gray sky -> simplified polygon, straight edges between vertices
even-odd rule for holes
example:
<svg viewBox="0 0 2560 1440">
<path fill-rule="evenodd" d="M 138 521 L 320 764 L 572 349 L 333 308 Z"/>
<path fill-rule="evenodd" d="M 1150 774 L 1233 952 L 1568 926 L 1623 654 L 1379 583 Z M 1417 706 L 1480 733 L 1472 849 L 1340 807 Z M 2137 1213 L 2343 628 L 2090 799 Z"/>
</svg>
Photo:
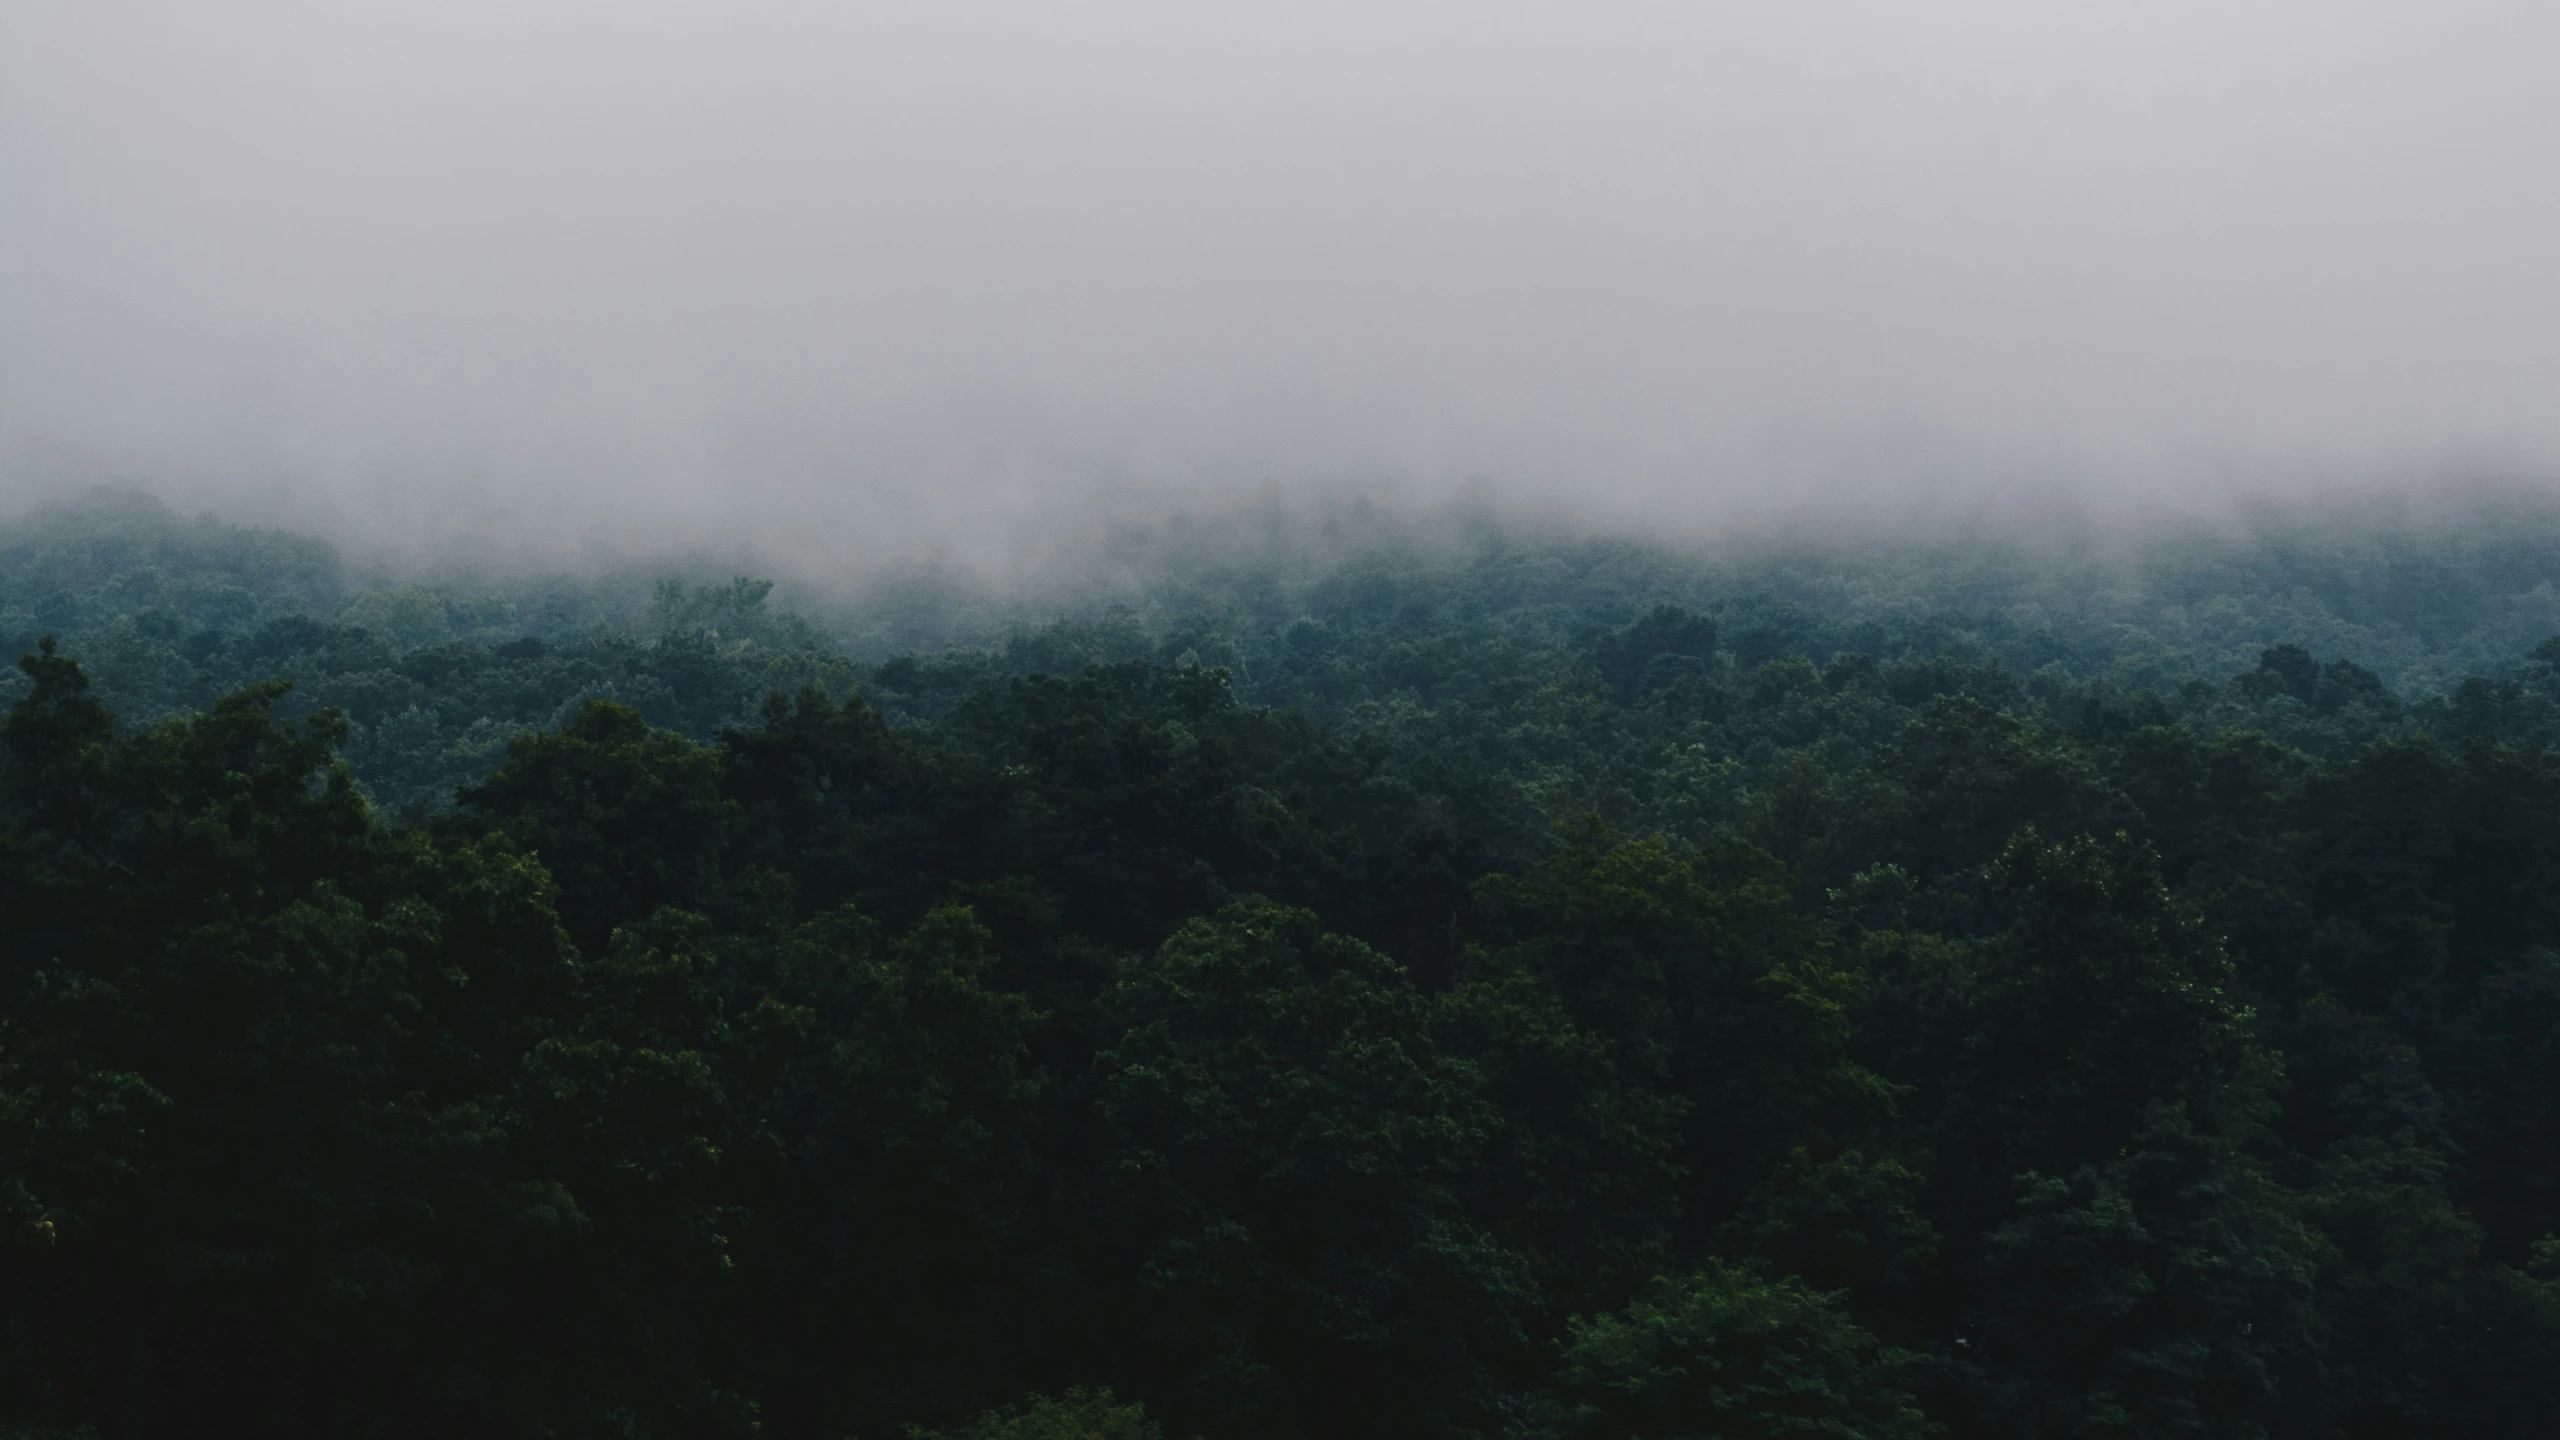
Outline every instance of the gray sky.
<svg viewBox="0 0 2560 1440">
<path fill-rule="evenodd" d="M 1680 525 L 1758 505 L 1904 503 L 1985 486 L 2204 504 L 2237 485 L 2318 485 L 2483 465 L 2550 474 L 2560 439 L 2560 4 L 2526 3 L 1913 3 L 805 4 L 647 0 L 0 1 L 0 502 L 100 476 L 143 477 L 174 503 L 432 542 L 504 532 L 533 553 L 736 534 L 814 561 L 1053 520 L 1099 488 L 1389 479 L 1422 496 L 1463 480 Z"/>
</svg>

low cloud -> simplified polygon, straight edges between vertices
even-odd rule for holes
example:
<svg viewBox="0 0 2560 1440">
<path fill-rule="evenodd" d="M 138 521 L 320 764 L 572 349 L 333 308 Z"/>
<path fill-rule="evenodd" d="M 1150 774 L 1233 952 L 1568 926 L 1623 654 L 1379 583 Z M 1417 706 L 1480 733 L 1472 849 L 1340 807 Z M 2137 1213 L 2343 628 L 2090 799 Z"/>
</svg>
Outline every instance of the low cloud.
<svg viewBox="0 0 2560 1440">
<path fill-rule="evenodd" d="M 716 539 L 819 567 L 1035 552 L 1094 516 L 1247 498 L 1272 483 L 1431 505 L 1484 491 L 1606 525 L 1699 531 L 1738 517 L 2211 510 L 2238 492 L 2305 495 L 2491 476 L 2538 485 L 2560 457 L 2560 193 L 2540 179 L 2560 111 L 2560 11 L 2532 4 L 1752 5 L 878 6 L 464 1 L 428 7 L 259 0 L 221 6 L 10 0 L 0 36 L 0 501 L 117 479 L 246 519 L 287 520 L 374 549 L 559 564 Z"/>
</svg>

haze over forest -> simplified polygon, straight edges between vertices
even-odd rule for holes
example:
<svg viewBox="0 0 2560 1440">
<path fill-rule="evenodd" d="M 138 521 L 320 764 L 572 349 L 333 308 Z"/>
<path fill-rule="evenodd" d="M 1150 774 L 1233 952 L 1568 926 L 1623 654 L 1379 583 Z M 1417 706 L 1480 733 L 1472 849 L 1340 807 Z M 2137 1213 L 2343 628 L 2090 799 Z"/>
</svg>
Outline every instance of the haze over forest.
<svg viewBox="0 0 2560 1440">
<path fill-rule="evenodd" d="M 2560 210 L 2560 7 L 2517 3 L 992 5 L 0 0 L 0 655 L 0 1112 L 0 1439 L 1180 1440 L 2457 1440 L 2560 1436 Z"/>
</svg>

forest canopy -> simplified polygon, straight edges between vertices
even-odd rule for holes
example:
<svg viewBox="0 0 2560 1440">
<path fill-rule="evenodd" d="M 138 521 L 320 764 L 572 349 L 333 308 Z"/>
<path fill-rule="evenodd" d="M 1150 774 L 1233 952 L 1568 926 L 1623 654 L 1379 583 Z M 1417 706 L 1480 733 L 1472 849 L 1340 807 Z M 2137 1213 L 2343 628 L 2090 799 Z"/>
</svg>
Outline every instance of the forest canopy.
<svg viewBox="0 0 2560 1440">
<path fill-rule="evenodd" d="M 2165 533 L 2105 550 L 1981 540 L 1863 550 L 1792 541 L 1718 552 L 1521 532 L 1196 553 L 1159 534 L 1150 566 L 1031 604 L 929 585 L 844 591 L 705 572 L 478 582 L 360 574 L 324 543 L 104 496 L 0 530 L 0 637 L 18 654 L 0 746 L 0 1435 L 442 1435 L 1895 1437 L 2544 1435 L 2560 1409 L 2560 509 Z"/>
</svg>

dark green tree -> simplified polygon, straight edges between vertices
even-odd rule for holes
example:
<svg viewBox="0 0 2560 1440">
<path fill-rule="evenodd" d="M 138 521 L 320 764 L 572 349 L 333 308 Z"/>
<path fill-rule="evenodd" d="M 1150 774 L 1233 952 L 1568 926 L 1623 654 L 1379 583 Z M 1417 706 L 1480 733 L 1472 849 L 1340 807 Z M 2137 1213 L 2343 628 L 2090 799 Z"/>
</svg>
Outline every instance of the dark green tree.
<svg viewBox="0 0 2560 1440">
<path fill-rule="evenodd" d="M 1109 1138 L 1098 1221 L 1118 1249 L 1112 1268 L 1131 1278 L 1129 1332 L 1148 1352 L 1177 1422 L 1238 1434 L 1462 1433 L 1492 1423 L 1527 1347 L 1538 1298 L 1529 1262 L 1467 1213 L 1463 1186 L 1496 1124 L 1478 1068 L 1435 1044 L 1430 1001 L 1395 964 L 1347 937 L 1325 935 L 1307 913 L 1256 903 L 1189 924 L 1149 958 L 1129 964 L 1104 1001 L 1119 1033 L 1097 1060 L 1101 1111 Z"/>
<path fill-rule="evenodd" d="M 1937 1432 L 1915 1404 L 1910 1372 L 1917 1357 L 1885 1347 L 1856 1325 L 1832 1298 L 1792 1280 L 1773 1282 L 1742 1269 L 1711 1261 L 1705 1270 L 1681 1280 L 1658 1280 L 1621 1312 L 1574 1321 L 1542 1413 L 1542 1433 L 1579 1440 L 1705 1440 L 1709 1437 L 1823 1437 L 1827 1440 L 1922 1440 Z"/>
</svg>

